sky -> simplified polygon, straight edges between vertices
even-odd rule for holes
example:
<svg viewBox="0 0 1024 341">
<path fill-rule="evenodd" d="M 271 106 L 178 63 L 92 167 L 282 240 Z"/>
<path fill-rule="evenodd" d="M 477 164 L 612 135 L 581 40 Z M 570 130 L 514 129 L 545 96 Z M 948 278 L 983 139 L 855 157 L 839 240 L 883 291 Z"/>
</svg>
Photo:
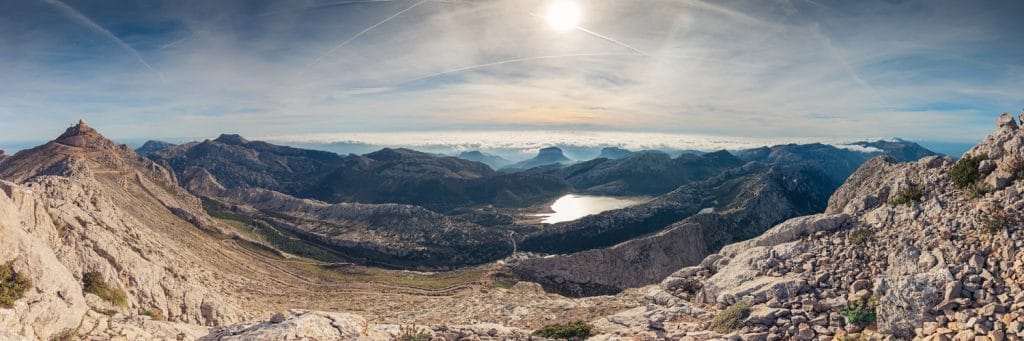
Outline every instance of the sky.
<svg viewBox="0 0 1024 341">
<path fill-rule="evenodd" d="M 993 129 L 996 114 L 1024 109 L 1024 1 L 826 1 L 812 0 L 702 1 L 697 0 L 593 1 L 578 0 L 140 1 L 0 0 L 0 141 L 48 140 L 82 117 L 108 137 L 124 139 L 213 137 L 226 131 L 247 136 L 292 137 L 375 133 L 406 136 L 459 131 L 465 136 L 495 131 L 593 132 L 675 134 L 773 139 L 893 137 L 937 141 L 976 141 Z M 547 11 L 556 1 L 568 1 L 579 10 L 580 21 L 565 31 L 548 24 Z"/>
</svg>

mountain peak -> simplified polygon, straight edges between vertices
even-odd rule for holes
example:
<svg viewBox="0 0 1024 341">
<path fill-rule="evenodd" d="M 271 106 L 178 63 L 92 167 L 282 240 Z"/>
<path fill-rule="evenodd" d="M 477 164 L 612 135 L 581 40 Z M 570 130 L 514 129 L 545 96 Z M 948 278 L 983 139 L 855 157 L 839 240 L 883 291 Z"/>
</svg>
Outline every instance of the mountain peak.
<svg viewBox="0 0 1024 341">
<path fill-rule="evenodd" d="M 69 128 L 54 141 L 72 147 L 93 148 L 102 148 L 115 146 L 116 144 L 106 138 L 96 130 L 87 124 L 84 119 L 80 119 L 78 124 Z"/>
<path fill-rule="evenodd" d="M 237 134 L 221 134 L 218 138 L 213 141 L 217 142 L 232 145 L 242 145 L 248 143 L 249 141 L 241 136 Z"/>
</svg>

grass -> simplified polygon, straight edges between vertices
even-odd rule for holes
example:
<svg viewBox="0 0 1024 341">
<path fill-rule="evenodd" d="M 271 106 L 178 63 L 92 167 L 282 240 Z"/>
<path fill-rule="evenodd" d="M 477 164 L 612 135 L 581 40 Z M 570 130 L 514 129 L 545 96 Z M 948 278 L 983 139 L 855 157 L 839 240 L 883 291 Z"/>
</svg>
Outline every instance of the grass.
<svg viewBox="0 0 1024 341">
<path fill-rule="evenodd" d="M 153 320 L 162 321 L 166 321 L 166 317 L 158 310 L 151 308 L 144 308 L 140 310 L 140 314 L 143 315 L 151 317 Z"/>
<path fill-rule="evenodd" d="M 875 321 L 876 317 L 875 312 L 875 308 L 876 304 L 873 299 L 855 301 L 851 302 L 840 310 L 840 314 L 845 318 L 848 323 L 860 326 L 865 326 Z"/>
<path fill-rule="evenodd" d="M 893 206 L 897 206 L 904 205 L 910 206 L 914 202 L 919 201 L 924 195 L 923 191 L 915 187 L 909 187 L 902 190 L 896 194 L 896 196 L 889 200 L 889 204 Z"/>
<path fill-rule="evenodd" d="M 736 303 L 718 313 L 711 321 L 710 328 L 715 331 L 723 334 L 732 332 L 738 330 L 743 327 L 744 321 L 750 314 L 750 308 L 748 303 L 744 301 L 740 301 Z"/>
<path fill-rule="evenodd" d="M 979 221 L 984 229 L 989 233 L 994 233 L 1008 229 L 1012 223 L 1011 219 L 1005 212 L 1000 209 L 979 215 Z"/>
<path fill-rule="evenodd" d="M 428 341 L 432 339 L 429 332 L 416 326 L 412 325 L 404 326 L 404 325 L 400 327 L 400 334 L 397 338 L 397 340 L 402 341 Z"/>
<path fill-rule="evenodd" d="M 560 339 L 577 340 L 584 340 L 592 335 L 593 331 L 593 327 L 584 321 L 575 321 L 567 323 L 547 325 L 533 332 L 532 335 L 540 337 Z"/>
<path fill-rule="evenodd" d="M 860 229 L 853 231 L 850 235 L 850 242 L 854 245 L 862 245 L 866 244 L 869 239 L 873 236 L 873 231 L 866 229 Z"/>
<path fill-rule="evenodd" d="M 83 292 L 95 294 L 101 298 L 121 307 L 126 307 L 128 302 L 126 294 L 123 289 L 112 287 L 105 282 L 101 274 L 97 272 L 91 272 L 83 274 Z"/>
<path fill-rule="evenodd" d="M 5 264 L 0 264 L 0 308 L 12 308 L 15 301 L 23 297 L 25 292 L 32 286 L 32 281 L 23 274 L 14 270 L 12 262 Z"/>
<path fill-rule="evenodd" d="M 978 169 L 981 162 L 988 159 L 987 153 L 972 157 L 965 157 L 959 160 L 953 167 L 950 172 L 950 177 L 954 183 L 958 188 L 965 189 L 975 183 L 980 179 L 981 175 Z"/>
</svg>

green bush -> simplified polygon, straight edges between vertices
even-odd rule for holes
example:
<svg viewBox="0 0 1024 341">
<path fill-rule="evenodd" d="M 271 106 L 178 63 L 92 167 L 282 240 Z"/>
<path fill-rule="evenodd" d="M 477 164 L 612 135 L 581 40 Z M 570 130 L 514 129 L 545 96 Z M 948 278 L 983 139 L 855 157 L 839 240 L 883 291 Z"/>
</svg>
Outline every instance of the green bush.
<svg viewBox="0 0 1024 341">
<path fill-rule="evenodd" d="M 896 194 L 896 196 L 889 200 L 889 204 L 893 206 L 905 205 L 909 206 L 912 202 L 919 201 L 923 196 L 923 191 L 915 187 L 910 187 L 902 190 Z"/>
<path fill-rule="evenodd" d="M 24 293 L 32 286 L 31 280 L 21 273 L 14 271 L 12 262 L 5 264 L 0 264 L 0 308 L 9 308 L 13 307 L 13 303 L 17 300 L 23 297 Z"/>
<path fill-rule="evenodd" d="M 569 323 L 548 325 L 541 328 L 533 332 L 534 337 L 535 336 L 550 338 L 576 340 L 584 340 L 592 335 L 592 326 L 583 321 L 574 321 Z"/>
<path fill-rule="evenodd" d="M 870 238 L 873 234 L 872 230 L 863 229 L 859 229 L 854 231 L 850 235 L 850 242 L 854 245 L 864 245 Z"/>
<path fill-rule="evenodd" d="M 402 341 L 427 341 L 431 340 L 430 334 L 427 331 L 413 325 L 409 325 L 407 326 L 400 326 L 400 334 L 397 338 L 397 340 Z"/>
<path fill-rule="evenodd" d="M 729 333 L 738 330 L 743 327 L 744 321 L 750 314 L 750 308 L 748 303 L 744 301 L 739 301 L 717 314 L 711 321 L 710 328 L 715 331 L 721 333 Z"/>
<path fill-rule="evenodd" d="M 861 326 L 865 326 L 875 321 L 876 317 L 875 312 L 875 302 L 870 299 L 866 300 L 854 301 L 841 309 L 840 314 L 846 319 L 847 323 L 853 324 Z"/>
<path fill-rule="evenodd" d="M 964 188 L 964 192 L 967 198 L 972 199 L 980 197 L 987 193 L 991 191 L 991 187 L 980 180 Z"/>
<path fill-rule="evenodd" d="M 979 220 L 985 230 L 990 233 L 994 233 L 1008 229 L 1012 222 L 1012 221 L 1008 215 L 1000 209 L 992 212 L 984 213 L 979 217 Z"/>
<path fill-rule="evenodd" d="M 109 286 L 103 279 L 102 275 L 97 272 L 91 272 L 83 274 L 83 292 L 95 294 L 101 298 L 121 307 L 126 307 L 128 302 L 126 293 L 122 289 Z"/>
<path fill-rule="evenodd" d="M 978 169 L 981 162 L 988 159 L 987 153 L 972 157 L 965 157 L 959 160 L 953 167 L 950 172 L 950 177 L 954 183 L 959 188 L 964 189 L 980 180 L 981 175 Z"/>
</svg>

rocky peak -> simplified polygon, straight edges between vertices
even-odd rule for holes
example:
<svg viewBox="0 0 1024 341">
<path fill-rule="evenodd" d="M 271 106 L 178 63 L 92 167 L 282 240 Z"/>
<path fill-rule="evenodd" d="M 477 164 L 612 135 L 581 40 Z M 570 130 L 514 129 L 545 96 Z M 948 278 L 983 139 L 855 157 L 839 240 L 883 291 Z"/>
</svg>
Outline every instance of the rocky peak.
<svg viewBox="0 0 1024 341">
<path fill-rule="evenodd" d="M 85 148 L 111 148 L 117 145 L 114 142 L 110 141 L 89 125 L 82 119 L 77 124 L 69 128 L 54 141 L 64 145 Z"/>
<path fill-rule="evenodd" d="M 1018 125 L 1010 113 L 1005 113 L 997 118 L 997 128 L 1001 129 L 1008 128 L 1012 130 L 1016 130 L 1019 128 Z M 1022 113 L 1022 117 L 1024 117 L 1024 113 Z"/>
<path fill-rule="evenodd" d="M 564 155 L 562 150 L 557 147 L 547 147 L 539 150 L 538 154 L 536 159 L 549 160 L 569 160 Z"/>
<path fill-rule="evenodd" d="M 221 134 L 218 138 L 214 140 L 215 142 L 232 145 L 243 145 L 249 143 L 249 141 L 241 136 L 237 134 Z"/>
<path fill-rule="evenodd" d="M 979 144 L 964 154 L 964 158 L 972 157 L 985 159 L 980 162 L 979 171 L 982 175 L 984 183 L 996 190 L 1004 188 L 1017 177 L 1019 173 L 1024 172 L 1024 130 L 1020 129 L 1018 124 L 1010 114 L 1005 113 L 997 118 L 997 130 L 988 136 Z"/>
</svg>

